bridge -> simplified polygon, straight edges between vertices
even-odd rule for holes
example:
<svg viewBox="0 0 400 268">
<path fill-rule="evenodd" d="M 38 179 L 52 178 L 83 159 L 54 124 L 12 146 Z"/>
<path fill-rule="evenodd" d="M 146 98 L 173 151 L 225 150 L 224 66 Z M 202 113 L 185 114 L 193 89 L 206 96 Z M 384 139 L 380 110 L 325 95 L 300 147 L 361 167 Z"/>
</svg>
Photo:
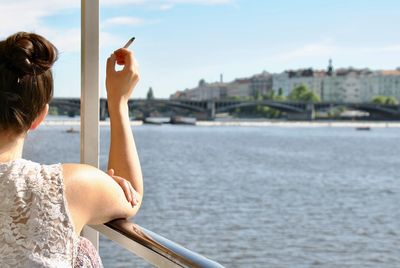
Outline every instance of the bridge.
<svg viewBox="0 0 400 268">
<path fill-rule="evenodd" d="M 311 103 L 307 102 L 280 101 L 268 100 L 251 101 L 231 100 L 224 99 L 220 100 L 189 100 L 153 99 L 149 100 L 145 99 L 131 99 L 128 104 L 131 111 L 136 110 L 140 110 L 145 114 L 157 107 L 168 107 L 184 109 L 205 115 L 206 119 L 214 119 L 217 113 L 222 113 L 231 111 L 237 108 L 256 106 L 267 106 L 286 113 L 289 120 L 313 120 L 315 117 L 315 112 L 322 111 L 326 111 L 338 107 L 343 107 L 368 112 L 373 119 L 379 119 L 400 120 L 400 105 L 385 105 L 369 103 L 328 102 Z M 52 107 L 56 107 L 61 113 L 70 115 L 71 116 L 80 114 L 80 98 L 54 98 L 50 105 Z M 100 116 L 103 121 L 108 116 L 107 105 L 107 100 L 103 98 L 100 101 Z"/>
</svg>

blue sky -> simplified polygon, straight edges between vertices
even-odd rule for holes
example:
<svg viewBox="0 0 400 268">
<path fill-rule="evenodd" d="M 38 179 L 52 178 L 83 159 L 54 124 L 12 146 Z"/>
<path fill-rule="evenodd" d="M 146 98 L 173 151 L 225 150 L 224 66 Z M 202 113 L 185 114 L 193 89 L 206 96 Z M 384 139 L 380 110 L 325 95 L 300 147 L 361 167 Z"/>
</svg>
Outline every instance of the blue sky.
<svg viewBox="0 0 400 268">
<path fill-rule="evenodd" d="M 156 97 L 167 97 L 173 92 L 196 86 L 199 80 L 203 78 L 209 82 L 217 81 L 222 73 L 226 82 L 238 77 L 250 76 L 264 70 L 274 73 L 278 73 L 288 69 L 312 67 L 318 69 L 326 68 L 329 58 L 333 59 L 334 67 L 368 67 L 372 69 L 394 69 L 400 66 L 400 36 L 398 32 L 400 16 L 400 1 L 392 0 L 373 1 L 369 0 L 337 0 L 333 1 L 311 0 L 282 0 L 278 1 L 260 0 L 101 0 L 101 53 L 100 57 L 101 71 L 101 95 L 105 97 L 104 82 L 104 64 L 107 56 L 115 49 L 121 46 L 133 35 L 137 38 L 132 48 L 135 52 L 140 66 L 141 80 L 134 93 L 134 97 L 141 98 L 145 96 L 149 87 L 153 87 Z M 45 36 L 56 44 L 60 51 L 60 58 L 55 67 L 56 97 L 78 97 L 80 93 L 80 2 L 76 0 L 63 1 L 57 0 L 0 0 L 0 10 L 2 14 L 0 21 L 0 37 L 3 38 L 17 31 L 33 31 Z"/>
</svg>

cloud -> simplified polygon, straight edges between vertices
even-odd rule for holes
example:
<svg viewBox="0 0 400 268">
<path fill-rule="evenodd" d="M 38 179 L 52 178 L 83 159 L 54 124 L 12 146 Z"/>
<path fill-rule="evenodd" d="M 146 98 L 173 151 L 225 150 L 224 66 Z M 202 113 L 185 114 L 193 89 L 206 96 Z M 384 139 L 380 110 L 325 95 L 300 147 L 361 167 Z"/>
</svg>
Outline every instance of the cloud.
<svg viewBox="0 0 400 268">
<path fill-rule="evenodd" d="M 111 6 L 120 5 L 143 5 L 149 2 L 153 2 L 155 1 L 143 0 L 101 0 L 100 5 L 113 5 Z"/>
<path fill-rule="evenodd" d="M 338 51 L 338 47 L 334 45 L 329 41 L 322 41 L 322 42 L 307 44 L 300 47 L 291 51 L 279 54 L 278 57 L 282 59 L 282 60 L 289 61 L 295 60 L 301 58 L 313 57 L 318 56 L 325 56 L 329 57 L 330 56 Z"/>
<path fill-rule="evenodd" d="M 12 1 L 0 0 L 1 19 L 0 28 L 0 37 L 2 38 L 18 31 L 32 31 L 41 32 L 44 27 L 43 21 L 46 17 L 53 16 L 69 10 L 80 8 L 81 0 L 71 0 L 67 1 L 63 0 L 54 0 L 50 1 L 46 0 L 14 0 Z M 126 5 L 137 5 L 155 8 L 162 10 L 167 10 L 172 8 L 177 5 L 187 4 L 198 5 L 220 5 L 233 3 L 235 0 L 101 0 L 101 6 L 109 6 L 116 7 Z M 138 25 L 145 22 L 140 19 L 131 18 L 131 19 L 109 21 L 110 24 Z"/>
<path fill-rule="evenodd" d="M 235 0 L 102 0 L 101 4 L 105 6 L 111 6 L 115 7 L 117 5 L 133 5 L 142 6 L 159 9 L 160 10 L 168 10 L 172 8 L 177 5 L 187 4 L 198 5 L 219 5 L 232 4 Z"/>
<path fill-rule="evenodd" d="M 196 5 L 207 5 L 211 6 L 216 5 L 221 5 L 232 4 L 234 0 L 167 0 L 163 1 L 153 1 L 158 3 L 157 5 L 160 10 L 168 10 L 173 8 L 174 6 L 179 5 L 187 4 Z"/>
<path fill-rule="evenodd" d="M 385 53 L 389 53 L 400 52 L 400 45 L 388 45 L 390 46 L 374 47 L 365 47 L 360 49 L 361 54 L 362 53 L 371 54 Z"/>
<path fill-rule="evenodd" d="M 231 0 L 171 0 L 167 1 L 163 1 L 166 2 L 177 4 L 194 4 L 209 5 L 213 5 L 230 4 L 234 2 Z"/>
<path fill-rule="evenodd" d="M 1 19 L 0 28 L 1 38 L 3 38 L 18 31 L 29 31 L 36 32 L 40 34 L 50 33 L 52 36 L 56 35 L 54 32 L 56 28 L 45 25 L 43 21 L 46 17 L 55 15 L 68 10 L 75 9 L 80 7 L 80 0 L 74 0 L 69 1 L 55 0 L 51 1 L 43 0 L 17 0 L 13 1 L 0 1 Z"/>
<path fill-rule="evenodd" d="M 111 33 L 105 31 L 101 31 L 99 36 L 100 48 L 115 48 L 113 49 L 120 47 L 125 43 L 126 43 L 126 40 L 121 38 L 121 37 Z"/>
<path fill-rule="evenodd" d="M 102 22 L 101 27 L 105 28 L 117 26 L 139 26 L 144 24 L 148 22 L 143 19 L 134 17 L 115 17 L 105 20 L 106 21 Z"/>
<path fill-rule="evenodd" d="M 161 10 L 168 10 L 173 8 L 175 6 L 172 4 L 169 3 L 160 5 L 159 6 L 158 8 Z"/>
<path fill-rule="evenodd" d="M 329 59 L 327 58 L 352 59 L 373 59 L 377 57 L 391 57 L 396 54 L 400 53 L 400 45 L 395 44 L 370 47 L 360 47 L 349 45 L 345 46 L 336 44 L 333 40 L 328 39 L 322 41 L 305 44 L 291 50 L 279 53 L 271 58 L 277 62 L 281 63 L 285 62 L 290 65 L 299 62 L 307 62 L 319 58 Z"/>
<path fill-rule="evenodd" d="M 54 29 L 48 28 L 49 29 L 44 29 L 41 33 L 47 38 L 56 46 L 60 53 L 68 53 L 79 52 L 80 50 L 80 45 L 81 39 L 80 28 L 73 28 L 62 31 L 59 31 Z"/>
<path fill-rule="evenodd" d="M 159 5 L 180 4 L 192 4 L 209 5 L 213 5 L 228 4 L 233 3 L 233 0 L 102 0 L 101 5 L 126 5 Z"/>
</svg>

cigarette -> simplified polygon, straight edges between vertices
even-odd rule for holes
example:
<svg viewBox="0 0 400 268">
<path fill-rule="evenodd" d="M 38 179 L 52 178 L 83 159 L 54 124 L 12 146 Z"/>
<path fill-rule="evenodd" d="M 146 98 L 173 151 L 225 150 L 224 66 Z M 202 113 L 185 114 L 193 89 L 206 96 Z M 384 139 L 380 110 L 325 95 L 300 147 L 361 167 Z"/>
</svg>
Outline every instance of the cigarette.
<svg viewBox="0 0 400 268">
<path fill-rule="evenodd" d="M 128 41 L 124 46 L 123 48 L 127 48 L 132 44 L 135 39 L 135 37 L 132 37 L 132 38 L 128 40 Z"/>
</svg>

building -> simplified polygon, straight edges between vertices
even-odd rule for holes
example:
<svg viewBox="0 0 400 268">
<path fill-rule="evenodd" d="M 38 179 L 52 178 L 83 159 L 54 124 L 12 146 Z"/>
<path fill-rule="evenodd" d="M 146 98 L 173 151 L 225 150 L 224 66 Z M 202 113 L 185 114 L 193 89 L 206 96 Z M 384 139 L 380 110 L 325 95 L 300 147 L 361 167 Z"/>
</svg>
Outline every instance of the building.
<svg viewBox="0 0 400 268">
<path fill-rule="evenodd" d="M 344 101 L 349 102 L 363 102 L 368 96 L 365 91 L 366 90 L 365 86 L 368 86 L 364 83 L 362 83 L 362 78 L 371 76 L 372 72 L 368 69 L 358 69 L 349 68 L 345 69 L 339 69 L 334 72 L 331 76 L 326 76 L 324 79 L 323 96 L 322 100 L 327 101 L 336 101 L 340 102 Z M 366 82 L 370 79 L 365 79 Z"/>
<path fill-rule="evenodd" d="M 249 87 L 250 91 L 249 93 L 253 96 L 255 97 L 260 95 L 263 96 L 268 96 L 272 90 L 273 86 L 272 74 L 269 73 L 265 71 L 262 72 L 262 73 L 254 75 L 249 79 L 250 84 Z"/>
<path fill-rule="evenodd" d="M 400 70 L 394 70 L 372 71 L 368 69 L 360 69 L 348 68 L 346 69 L 339 69 L 330 76 L 325 77 L 323 90 L 324 94 L 323 100 L 328 101 L 359 102 L 370 102 L 375 96 L 382 95 L 395 97 L 400 100 Z"/>
<path fill-rule="evenodd" d="M 286 71 L 282 73 L 273 75 L 273 79 L 272 86 L 274 90 L 282 89 L 285 95 L 289 95 L 292 90 L 300 85 L 304 85 L 319 96 L 322 101 L 353 102 L 370 102 L 377 95 L 393 96 L 400 100 L 400 69 L 392 70 L 373 71 L 369 69 L 342 68 L 334 70 L 330 59 L 329 65 L 326 71 L 322 70 L 304 69 Z"/>
<path fill-rule="evenodd" d="M 171 99 L 180 99 L 203 100 L 230 98 L 238 97 L 243 98 L 250 97 L 254 97 L 258 95 L 265 95 L 269 94 L 272 89 L 272 75 L 266 72 L 262 72 L 253 76 L 249 78 L 238 78 L 231 82 L 225 83 L 222 80 L 222 76 L 220 82 L 208 83 L 202 79 L 199 83 L 197 87 L 189 89 L 185 89 L 184 91 L 178 91 L 170 96 Z"/>
<path fill-rule="evenodd" d="M 170 97 L 173 99 L 181 99 L 204 100 L 218 99 L 239 97 L 241 98 L 261 96 L 268 96 L 273 89 L 276 93 L 281 89 L 284 95 L 289 95 L 292 90 L 299 86 L 304 85 L 309 89 L 319 96 L 322 101 L 347 102 L 369 102 L 376 96 L 380 95 L 396 97 L 400 102 L 400 68 L 393 70 L 383 70 L 373 71 L 369 69 L 340 68 L 334 71 L 331 59 L 326 70 L 313 70 L 313 68 L 293 70 L 288 70 L 278 74 L 271 74 L 265 71 L 248 78 L 235 79 L 234 81 L 228 83 L 224 83 L 221 78 L 220 82 L 208 83 L 203 80 L 200 81 L 197 87 L 177 92 Z"/>
<path fill-rule="evenodd" d="M 245 98 L 253 95 L 253 92 L 251 86 L 251 80 L 247 78 L 242 78 L 244 79 L 237 79 L 232 82 L 226 84 L 226 97 L 228 98 L 232 98 L 236 97 Z"/>
<path fill-rule="evenodd" d="M 395 69 L 397 70 L 385 70 L 376 72 L 378 73 L 376 80 L 377 85 L 374 85 L 378 90 L 379 95 L 392 96 L 396 97 L 400 102 L 400 68 Z"/>
<path fill-rule="evenodd" d="M 179 91 L 175 93 L 170 96 L 170 99 L 180 99 L 201 100 L 210 100 L 217 99 L 221 98 L 221 95 L 226 95 L 226 93 L 225 84 L 220 82 L 210 83 L 206 83 L 204 79 L 200 80 L 198 86 L 194 88 L 190 89 L 186 89 L 183 91 Z"/>
<path fill-rule="evenodd" d="M 291 91 L 295 88 L 299 86 L 304 85 L 309 89 L 314 92 L 319 96 L 322 96 L 323 80 L 324 76 L 326 75 L 324 71 L 315 71 L 310 68 L 308 69 L 301 69 L 293 71 L 293 70 L 286 71 L 280 74 L 276 74 L 272 76 L 272 88 L 276 91 L 281 89 L 284 95 L 289 95 Z"/>
</svg>

